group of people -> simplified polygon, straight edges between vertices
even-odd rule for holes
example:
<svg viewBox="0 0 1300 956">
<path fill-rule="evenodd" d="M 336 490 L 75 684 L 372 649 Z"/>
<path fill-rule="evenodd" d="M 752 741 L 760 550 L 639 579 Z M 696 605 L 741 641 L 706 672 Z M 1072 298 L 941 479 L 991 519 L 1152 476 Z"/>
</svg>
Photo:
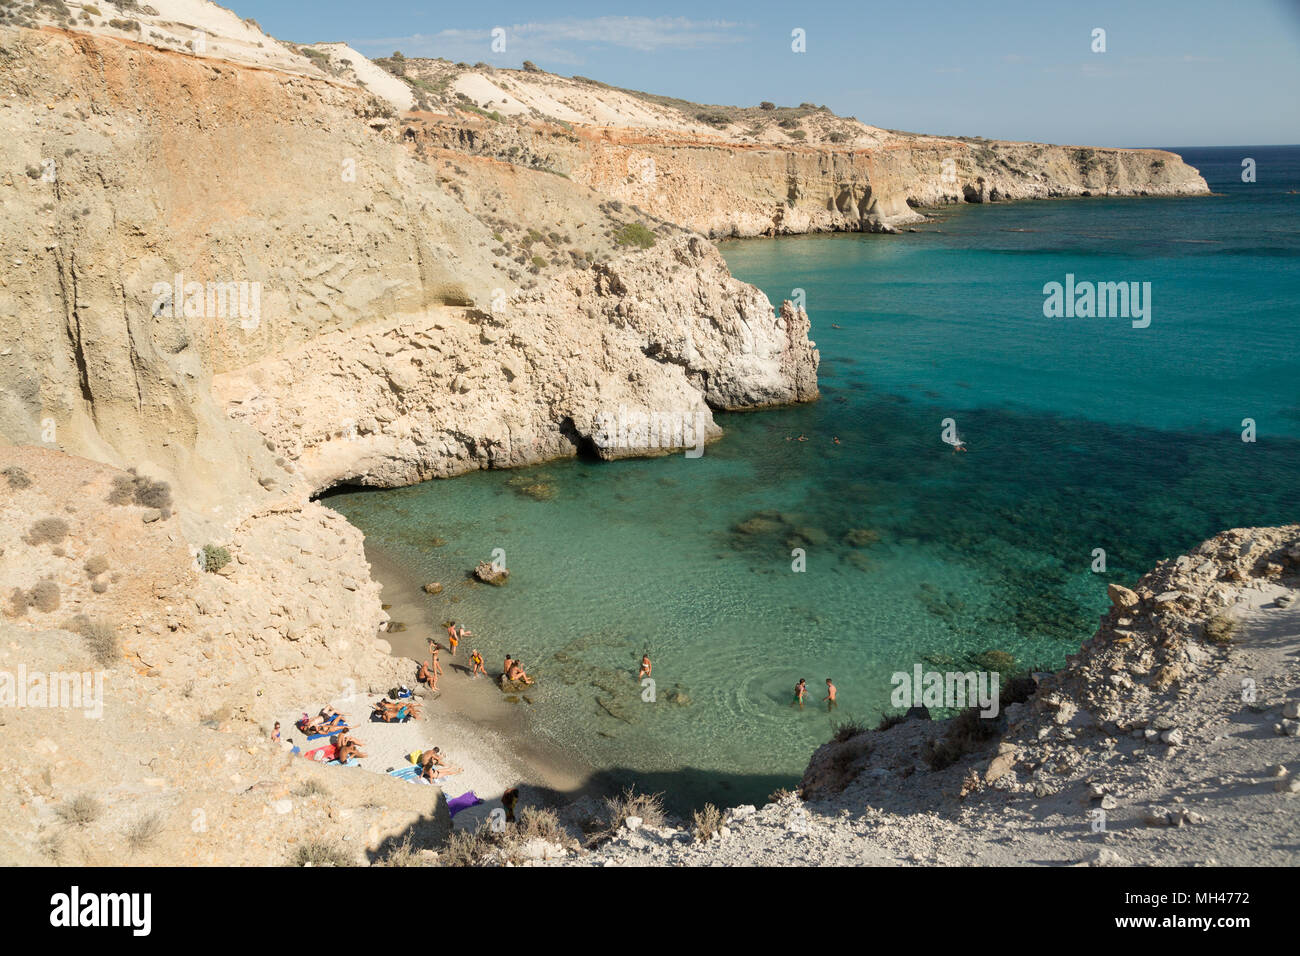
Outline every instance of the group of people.
<svg viewBox="0 0 1300 956">
<path fill-rule="evenodd" d="M 304 712 L 294 726 L 308 737 L 331 734 L 331 742 L 335 749 L 334 757 L 340 764 L 346 764 L 351 757 L 364 758 L 368 755 L 360 749 L 360 742 L 351 735 L 346 716 L 327 704 L 314 717 Z M 281 723 L 276 721 L 271 734 L 271 741 L 278 743 L 282 740 Z"/>
<path fill-rule="evenodd" d="M 397 700 L 390 700 L 385 696 L 373 705 L 372 712 L 377 719 L 383 722 L 402 722 L 410 718 L 420 718 L 418 706 L 413 697 Z"/>
<path fill-rule="evenodd" d="M 800 678 L 795 687 L 792 705 L 796 705 L 802 710 L 808 694 L 805 678 Z M 829 677 L 825 679 L 827 694 L 822 700 L 827 706 L 828 711 L 833 710 L 837 705 L 837 688 Z"/>
<path fill-rule="evenodd" d="M 429 643 L 430 659 L 420 663 L 416 676 L 417 680 L 428 687 L 431 691 L 438 691 L 438 679 L 444 674 L 439 658 L 444 646 L 430 638 Z M 526 673 L 520 661 L 511 654 L 507 654 L 502 669 L 502 680 L 530 684 L 534 682 Z M 458 646 L 464 637 L 472 635 L 471 631 L 455 622 L 449 622 L 446 627 L 448 636 L 447 647 L 451 656 L 456 656 Z M 470 677 L 487 676 L 484 658 L 476 648 L 470 652 Z"/>
</svg>

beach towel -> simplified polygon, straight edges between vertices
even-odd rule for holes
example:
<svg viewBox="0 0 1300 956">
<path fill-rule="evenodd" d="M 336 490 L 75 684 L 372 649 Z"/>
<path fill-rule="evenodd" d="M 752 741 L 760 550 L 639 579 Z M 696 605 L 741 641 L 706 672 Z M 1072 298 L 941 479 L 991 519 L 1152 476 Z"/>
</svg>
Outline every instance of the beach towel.
<svg viewBox="0 0 1300 956">
<path fill-rule="evenodd" d="M 346 725 L 336 730 L 307 736 L 306 739 L 308 742 L 331 737 L 339 733 L 347 732 L 350 728 Z"/>
<path fill-rule="evenodd" d="M 451 816 L 454 817 L 459 811 L 484 803 L 482 799 L 477 797 L 475 793 L 471 790 L 461 795 L 447 799 L 447 805 Z"/>
<path fill-rule="evenodd" d="M 335 759 L 336 747 L 331 744 L 307 751 L 303 756 L 308 759 L 323 762 Z"/>
<path fill-rule="evenodd" d="M 389 771 L 389 775 L 408 782 L 423 783 L 428 784 L 430 781 L 424 780 L 420 775 L 422 769 L 417 766 L 410 766 Z"/>
<path fill-rule="evenodd" d="M 359 760 L 355 757 L 349 757 L 348 761 L 344 764 L 340 764 L 338 760 L 334 759 L 326 761 L 327 766 L 346 766 L 348 767 L 359 766 Z"/>
</svg>

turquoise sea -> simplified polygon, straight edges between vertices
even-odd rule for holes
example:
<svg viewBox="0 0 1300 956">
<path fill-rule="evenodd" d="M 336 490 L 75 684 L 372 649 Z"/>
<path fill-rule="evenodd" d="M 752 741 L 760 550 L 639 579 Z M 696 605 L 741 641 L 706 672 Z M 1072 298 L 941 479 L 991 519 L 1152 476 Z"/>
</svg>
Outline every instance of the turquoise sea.
<svg viewBox="0 0 1300 956">
<path fill-rule="evenodd" d="M 812 751 L 845 719 L 874 722 L 889 708 L 891 673 L 998 649 L 1031 666 L 1056 666 L 1093 632 L 1109 580 L 1127 581 L 1225 527 L 1300 521 L 1300 146 L 1176 150 L 1205 175 L 1216 196 L 1179 199 L 1084 199 L 931 210 L 937 221 L 900 236 L 840 235 L 724 243 L 730 269 L 778 302 L 802 288 L 821 356 L 821 401 L 810 406 L 717 417 L 727 434 L 702 456 L 616 462 L 569 461 L 518 472 L 479 473 L 392 491 L 342 490 L 327 500 L 421 580 L 443 580 L 448 591 L 426 600 L 431 621 L 455 618 L 470 626 L 492 669 L 511 651 L 540 679 L 526 716 L 532 729 L 617 781 L 664 791 L 678 810 L 695 803 L 752 801 L 796 782 Z M 1151 325 L 1135 329 L 1127 318 L 1045 318 L 1043 285 L 1075 281 L 1151 283 Z M 501 547 L 512 576 L 505 589 L 471 586 L 464 573 Z M 634 674 L 643 650 L 653 657 L 657 700 L 645 702 Z M 957 455 L 940 438 L 945 418 L 952 418 L 969 451 Z M 827 676 L 840 688 L 840 709 L 829 715 L 819 704 Z M 802 712 L 789 703 L 797 679 L 808 680 L 811 701 Z M 1256 160 L 1257 182 L 1240 181 L 1245 157 Z M 790 569 L 795 546 L 806 552 L 806 572 Z M 1095 548 L 1105 550 L 1106 572 L 1093 572 Z M 1243 419 L 1253 419 L 1256 441 L 1242 441 Z"/>
</svg>

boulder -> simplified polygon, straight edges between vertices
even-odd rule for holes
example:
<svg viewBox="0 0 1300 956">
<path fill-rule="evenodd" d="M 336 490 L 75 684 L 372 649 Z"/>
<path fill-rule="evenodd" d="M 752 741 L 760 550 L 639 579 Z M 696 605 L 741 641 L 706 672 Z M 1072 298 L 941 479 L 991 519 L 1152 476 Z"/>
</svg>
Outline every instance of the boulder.
<svg viewBox="0 0 1300 956">
<path fill-rule="evenodd" d="M 505 568 L 483 560 L 475 568 L 474 575 L 479 581 L 495 586 L 504 586 L 507 582 L 510 572 Z"/>
</svg>

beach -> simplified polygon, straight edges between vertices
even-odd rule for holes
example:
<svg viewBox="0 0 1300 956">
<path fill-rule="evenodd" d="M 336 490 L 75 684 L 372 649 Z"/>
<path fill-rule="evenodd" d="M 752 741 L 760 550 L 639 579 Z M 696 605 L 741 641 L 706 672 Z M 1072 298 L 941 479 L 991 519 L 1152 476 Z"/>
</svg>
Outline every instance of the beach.
<svg viewBox="0 0 1300 956">
<path fill-rule="evenodd" d="M 473 829 L 488 819 L 505 791 L 516 786 L 520 791 L 520 806 L 568 802 L 582 795 L 591 770 L 531 731 L 524 703 L 511 704 L 495 683 L 501 669 L 496 638 L 475 646 L 478 634 L 463 643 L 454 659 L 445 648 L 439 657 L 444 670 L 436 694 L 415 681 L 417 659 L 427 659 L 428 640 L 435 639 L 446 646 L 446 632 L 432 619 L 436 612 L 417 581 L 388 556 L 368 545 L 365 551 L 391 620 L 405 627 L 388 635 L 395 656 L 412 659 L 410 679 L 405 682 L 412 689 L 421 711 L 420 718 L 396 725 L 370 721 L 369 713 L 378 696 L 361 694 L 324 701 L 307 701 L 280 716 L 282 736 L 306 751 L 330 743 L 327 737 L 305 743 L 294 725 L 304 711 L 313 715 L 327 703 L 349 719 L 349 725 L 367 757 L 360 759 L 358 767 L 337 768 L 339 772 L 380 772 L 411 765 L 408 754 L 437 746 L 451 765 L 462 767 L 464 772 L 436 781 L 449 800 L 471 791 L 484 802 L 456 814 L 454 826 Z M 489 677 L 470 677 L 469 655 L 476 646 L 482 652 Z M 474 631 L 472 620 L 461 622 Z"/>
</svg>

